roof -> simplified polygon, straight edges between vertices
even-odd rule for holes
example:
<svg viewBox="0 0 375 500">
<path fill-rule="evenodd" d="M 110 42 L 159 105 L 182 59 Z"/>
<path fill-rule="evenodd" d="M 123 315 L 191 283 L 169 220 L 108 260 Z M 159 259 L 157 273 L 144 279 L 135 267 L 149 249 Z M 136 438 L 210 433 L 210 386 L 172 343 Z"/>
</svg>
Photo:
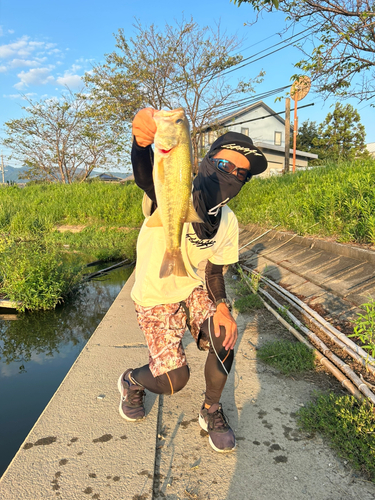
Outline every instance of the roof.
<svg viewBox="0 0 375 500">
<path fill-rule="evenodd" d="M 263 101 L 259 101 L 243 108 L 240 108 L 233 112 L 229 114 L 224 115 L 218 118 L 212 123 L 203 128 L 206 129 L 219 124 L 224 125 L 227 121 L 231 121 L 244 115 L 250 111 L 253 111 L 259 107 L 263 107 L 269 114 L 269 115 L 273 116 L 281 122 L 285 127 L 285 120 L 267 105 Z M 267 116 L 263 117 L 255 118 L 258 120 L 267 118 Z"/>
<path fill-rule="evenodd" d="M 374 142 L 367 144 L 366 147 L 370 153 L 375 153 L 375 142 Z"/>
<path fill-rule="evenodd" d="M 100 180 L 113 181 L 121 181 L 122 179 L 122 178 L 111 175 L 113 174 L 107 173 L 102 173 L 100 174 L 96 177 L 102 179 Z"/>
<path fill-rule="evenodd" d="M 281 153 L 285 154 L 285 148 L 282 146 L 277 146 L 267 143 L 258 142 L 254 142 L 254 145 L 262 150 L 265 149 L 281 152 Z M 296 150 L 296 155 L 301 156 L 302 156 L 313 159 L 318 159 L 318 155 L 304 151 Z M 293 149 L 289 150 L 290 155 L 293 155 Z"/>
</svg>

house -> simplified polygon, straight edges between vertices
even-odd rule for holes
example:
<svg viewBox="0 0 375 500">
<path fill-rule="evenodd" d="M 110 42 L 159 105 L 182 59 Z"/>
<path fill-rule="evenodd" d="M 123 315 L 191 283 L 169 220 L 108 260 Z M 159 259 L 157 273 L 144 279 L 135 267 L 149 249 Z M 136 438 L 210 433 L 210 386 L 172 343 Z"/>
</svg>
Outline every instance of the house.
<svg viewBox="0 0 375 500">
<path fill-rule="evenodd" d="M 375 158 L 375 142 L 374 142 L 367 144 L 366 147 L 369 152 L 371 156 L 371 157 Z"/>
<path fill-rule="evenodd" d="M 120 182 L 124 179 L 123 178 L 114 176 L 110 173 L 102 173 L 92 179 L 97 179 L 104 182 Z"/>
<path fill-rule="evenodd" d="M 259 101 L 251 105 L 244 107 L 219 118 L 213 123 L 205 127 L 202 135 L 201 144 L 202 156 L 208 151 L 211 145 L 219 136 L 228 131 L 232 131 L 242 133 L 250 137 L 258 148 L 263 152 L 267 159 L 269 164 L 268 169 L 260 176 L 264 177 L 281 174 L 285 164 L 285 120 L 262 101 Z M 317 155 L 296 150 L 296 168 L 307 168 L 309 159 L 318 159 Z M 292 163 L 293 151 L 291 148 L 290 153 L 290 171 L 292 168 Z M 290 136 L 293 137 L 293 127 L 291 125 Z"/>
</svg>

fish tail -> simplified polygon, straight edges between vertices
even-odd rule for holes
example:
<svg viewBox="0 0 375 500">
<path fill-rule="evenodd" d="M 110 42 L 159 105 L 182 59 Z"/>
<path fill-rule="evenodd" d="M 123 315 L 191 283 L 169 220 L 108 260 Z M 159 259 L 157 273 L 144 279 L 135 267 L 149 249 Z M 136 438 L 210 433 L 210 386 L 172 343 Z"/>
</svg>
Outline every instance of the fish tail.
<svg viewBox="0 0 375 500">
<path fill-rule="evenodd" d="M 159 278 L 163 278 L 167 277 L 171 275 L 182 276 L 188 276 L 182 257 L 181 251 L 179 248 L 174 250 L 166 250 L 164 256 L 159 274 Z"/>
</svg>

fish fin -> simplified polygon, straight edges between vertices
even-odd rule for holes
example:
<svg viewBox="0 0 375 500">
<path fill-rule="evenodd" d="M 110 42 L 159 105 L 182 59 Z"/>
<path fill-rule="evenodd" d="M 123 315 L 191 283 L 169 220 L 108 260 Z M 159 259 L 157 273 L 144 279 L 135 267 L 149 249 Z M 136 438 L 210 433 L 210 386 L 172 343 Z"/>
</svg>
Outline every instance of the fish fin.
<svg viewBox="0 0 375 500">
<path fill-rule="evenodd" d="M 181 250 L 177 249 L 172 251 L 166 249 L 159 274 L 159 278 L 163 278 L 167 277 L 171 275 L 182 276 L 188 276 L 182 257 Z"/>
<path fill-rule="evenodd" d="M 192 203 L 192 201 L 193 200 L 189 199 L 189 203 L 186 217 L 185 222 L 192 222 L 203 223 L 203 221 L 199 216 L 196 211 Z"/>
<path fill-rule="evenodd" d="M 162 227 L 163 225 L 160 216 L 160 210 L 158 209 L 156 209 L 146 222 L 146 226 L 149 227 Z"/>
</svg>

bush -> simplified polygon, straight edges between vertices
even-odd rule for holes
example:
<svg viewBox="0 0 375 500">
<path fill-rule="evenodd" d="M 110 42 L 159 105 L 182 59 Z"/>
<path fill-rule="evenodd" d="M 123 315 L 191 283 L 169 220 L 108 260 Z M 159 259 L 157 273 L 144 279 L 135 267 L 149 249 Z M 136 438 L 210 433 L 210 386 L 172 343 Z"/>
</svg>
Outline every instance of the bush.
<svg viewBox="0 0 375 500">
<path fill-rule="evenodd" d="M 11 242 L 2 255 L 0 266 L 0 279 L 2 283 L 1 291 L 12 301 L 22 303 L 18 307 L 18 311 L 44 309 L 42 310 L 52 309 L 77 287 L 81 280 L 83 266 L 67 264 L 63 261 L 62 256 L 56 249 L 47 246 L 42 242 Z"/>
</svg>

